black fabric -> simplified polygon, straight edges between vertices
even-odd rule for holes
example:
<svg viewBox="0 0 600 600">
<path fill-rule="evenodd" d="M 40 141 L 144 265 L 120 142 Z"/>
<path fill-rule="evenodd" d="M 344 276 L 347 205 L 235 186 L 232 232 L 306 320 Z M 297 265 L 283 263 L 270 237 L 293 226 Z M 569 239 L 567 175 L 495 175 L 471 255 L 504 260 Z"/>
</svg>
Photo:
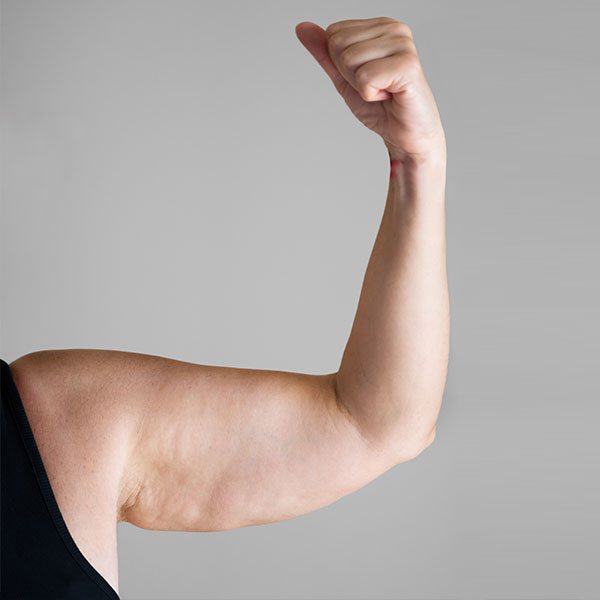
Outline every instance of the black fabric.
<svg viewBox="0 0 600 600">
<path fill-rule="evenodd" d="M 1 427 L 0 462 L 1 476 L 0 499 L 0 599 L 7 600 L 119 600 L 117 593 L 84 556 L 77 547 L 66 526 L 54 496 L 19 393 L 8 364 L 0 358 L 1 373 L 0 377 L 1 401 L 0 415 Z"/>
</svg>

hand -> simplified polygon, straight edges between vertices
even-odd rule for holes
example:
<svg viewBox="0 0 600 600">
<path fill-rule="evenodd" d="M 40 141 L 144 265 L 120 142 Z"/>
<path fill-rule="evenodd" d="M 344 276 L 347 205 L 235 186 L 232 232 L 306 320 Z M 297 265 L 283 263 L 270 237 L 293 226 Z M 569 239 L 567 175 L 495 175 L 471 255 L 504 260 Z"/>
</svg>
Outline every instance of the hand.
<svg viewBox="0 0 600 600">
<path fill-rule="evenodd" d="M 331 79 L 334 85 L 356 117 L 367 127 L 381 136 L 392 158 L 400 160 L 433 156 L 446 158 L 445 136 L 435 100 L 423 72 L 409 26 L 387 16 L 378 18 L 340 21 L 328 26 L 326 30 L 311 22 L 301 22 L 296 27 L 296 34 L 301 42 L 319 63 Z"/>
</svg>

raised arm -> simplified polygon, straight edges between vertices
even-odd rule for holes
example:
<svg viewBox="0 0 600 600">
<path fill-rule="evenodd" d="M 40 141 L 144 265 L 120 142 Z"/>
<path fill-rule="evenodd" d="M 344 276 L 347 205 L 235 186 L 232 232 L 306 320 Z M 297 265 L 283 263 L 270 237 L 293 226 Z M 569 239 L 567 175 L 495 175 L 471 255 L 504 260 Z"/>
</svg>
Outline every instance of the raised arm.
<svg viewBox="0 0 600 600">
<path fill-rule="evenodd" d="M 431 443 L 445 383 L 448 348 L 448 302 L 445 270 L 444 209 L 445 146 L 435 104 L 422 74 L 408 29 L 391 18 L 339 22 L 324 30 L 310 22 L 298 25 L 298 37 L 324 68 L 354 113 L 384 139 L 393 167 L 382 221 L 367 269 L 354 324 L 338 372 L 322 375 L 201 365 L 138 353 L 85 349 L 43 351 L 26 355 L 11 364 L 28 400 L 31 414 L 57 432 L 47 446 L 61 455 L 53 460 L 62 470 L 91 481 L 81 502 L 108 502 L 117 518 L 151 530 L 215 531 L 285 520 L 318 509 L 365 485 L 390 467 L 416 456 Z"/>
</svg>

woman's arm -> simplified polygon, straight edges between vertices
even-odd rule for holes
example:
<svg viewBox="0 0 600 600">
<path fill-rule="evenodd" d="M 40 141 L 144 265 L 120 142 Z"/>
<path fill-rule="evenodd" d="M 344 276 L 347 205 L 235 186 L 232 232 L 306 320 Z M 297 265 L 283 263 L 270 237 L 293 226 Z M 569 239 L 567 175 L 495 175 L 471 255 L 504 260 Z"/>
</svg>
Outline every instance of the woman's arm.
<svg viewBox="0 0 600 600">
<path fill-rule="evenodd" d="M 336 23 L 325 31 L 313 24 L 300 24 L 298 37 L 320 61 L 355 114 L 383 136 L 394 167 L 382 222 L 367 270 L 354 325 L 338 372 L 324 375 L 201 365 L 139 353 L 89 349 L 46 350 L 25 355 L 10 364 L 41 441 L 42 458 L 50 464 L 50 477 L 62 479 L 62 489 L 72 490 L 71 507 L 81 504 L 83 513 L 108 514 L 147 529 L 190 531 L 215 531 L 284 520 L 318 509 L 363 486 L 394 465 L 417 455 L 431 441 L 444 385 L 448 347 L 448 306 L 444 262 L 444 153 L 430 92 L 423 82 L 403 25 L 386 18 Z"/>
</svg>

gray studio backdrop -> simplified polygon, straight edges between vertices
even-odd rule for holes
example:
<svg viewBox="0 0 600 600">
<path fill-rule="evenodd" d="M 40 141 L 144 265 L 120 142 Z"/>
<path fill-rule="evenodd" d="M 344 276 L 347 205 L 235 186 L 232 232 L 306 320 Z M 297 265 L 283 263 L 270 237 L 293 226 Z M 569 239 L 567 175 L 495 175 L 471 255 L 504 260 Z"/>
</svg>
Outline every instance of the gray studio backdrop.
<svg viewBox="0 0 600 600">
<path fill-rule="evenodd" d="M 285 522 L 216 533 L 154 532 L 119 524 L 120 590 L 123 599 L 359 599 L 600 598 L 597 564 L 600 493 L 598 481 L 599 353 L 598 219 L 598 12 L 590 2 L 333 2 L 31 1 L 2 1 L 2 67 L 1 357 L 10 362 L 24 353 L 49 348 L 105 348 L 147 353 L 204 364 L 323 373 L 337 369 L 357 305 L 362 279 L 382 214 L 388 183 L 388 158 L 382 141 L 354 118 L 323 71 L 295 37 L 294 25 L 308 19 L 325 27 L 336 20 L 390 16 L 409 23 L 440 108 L 448 139 L 447 227 L 452 323 L 449 375 L 435 443 L 415 460 L 396 466 L 365 487 L 324 508 Z"/>
</svg>

